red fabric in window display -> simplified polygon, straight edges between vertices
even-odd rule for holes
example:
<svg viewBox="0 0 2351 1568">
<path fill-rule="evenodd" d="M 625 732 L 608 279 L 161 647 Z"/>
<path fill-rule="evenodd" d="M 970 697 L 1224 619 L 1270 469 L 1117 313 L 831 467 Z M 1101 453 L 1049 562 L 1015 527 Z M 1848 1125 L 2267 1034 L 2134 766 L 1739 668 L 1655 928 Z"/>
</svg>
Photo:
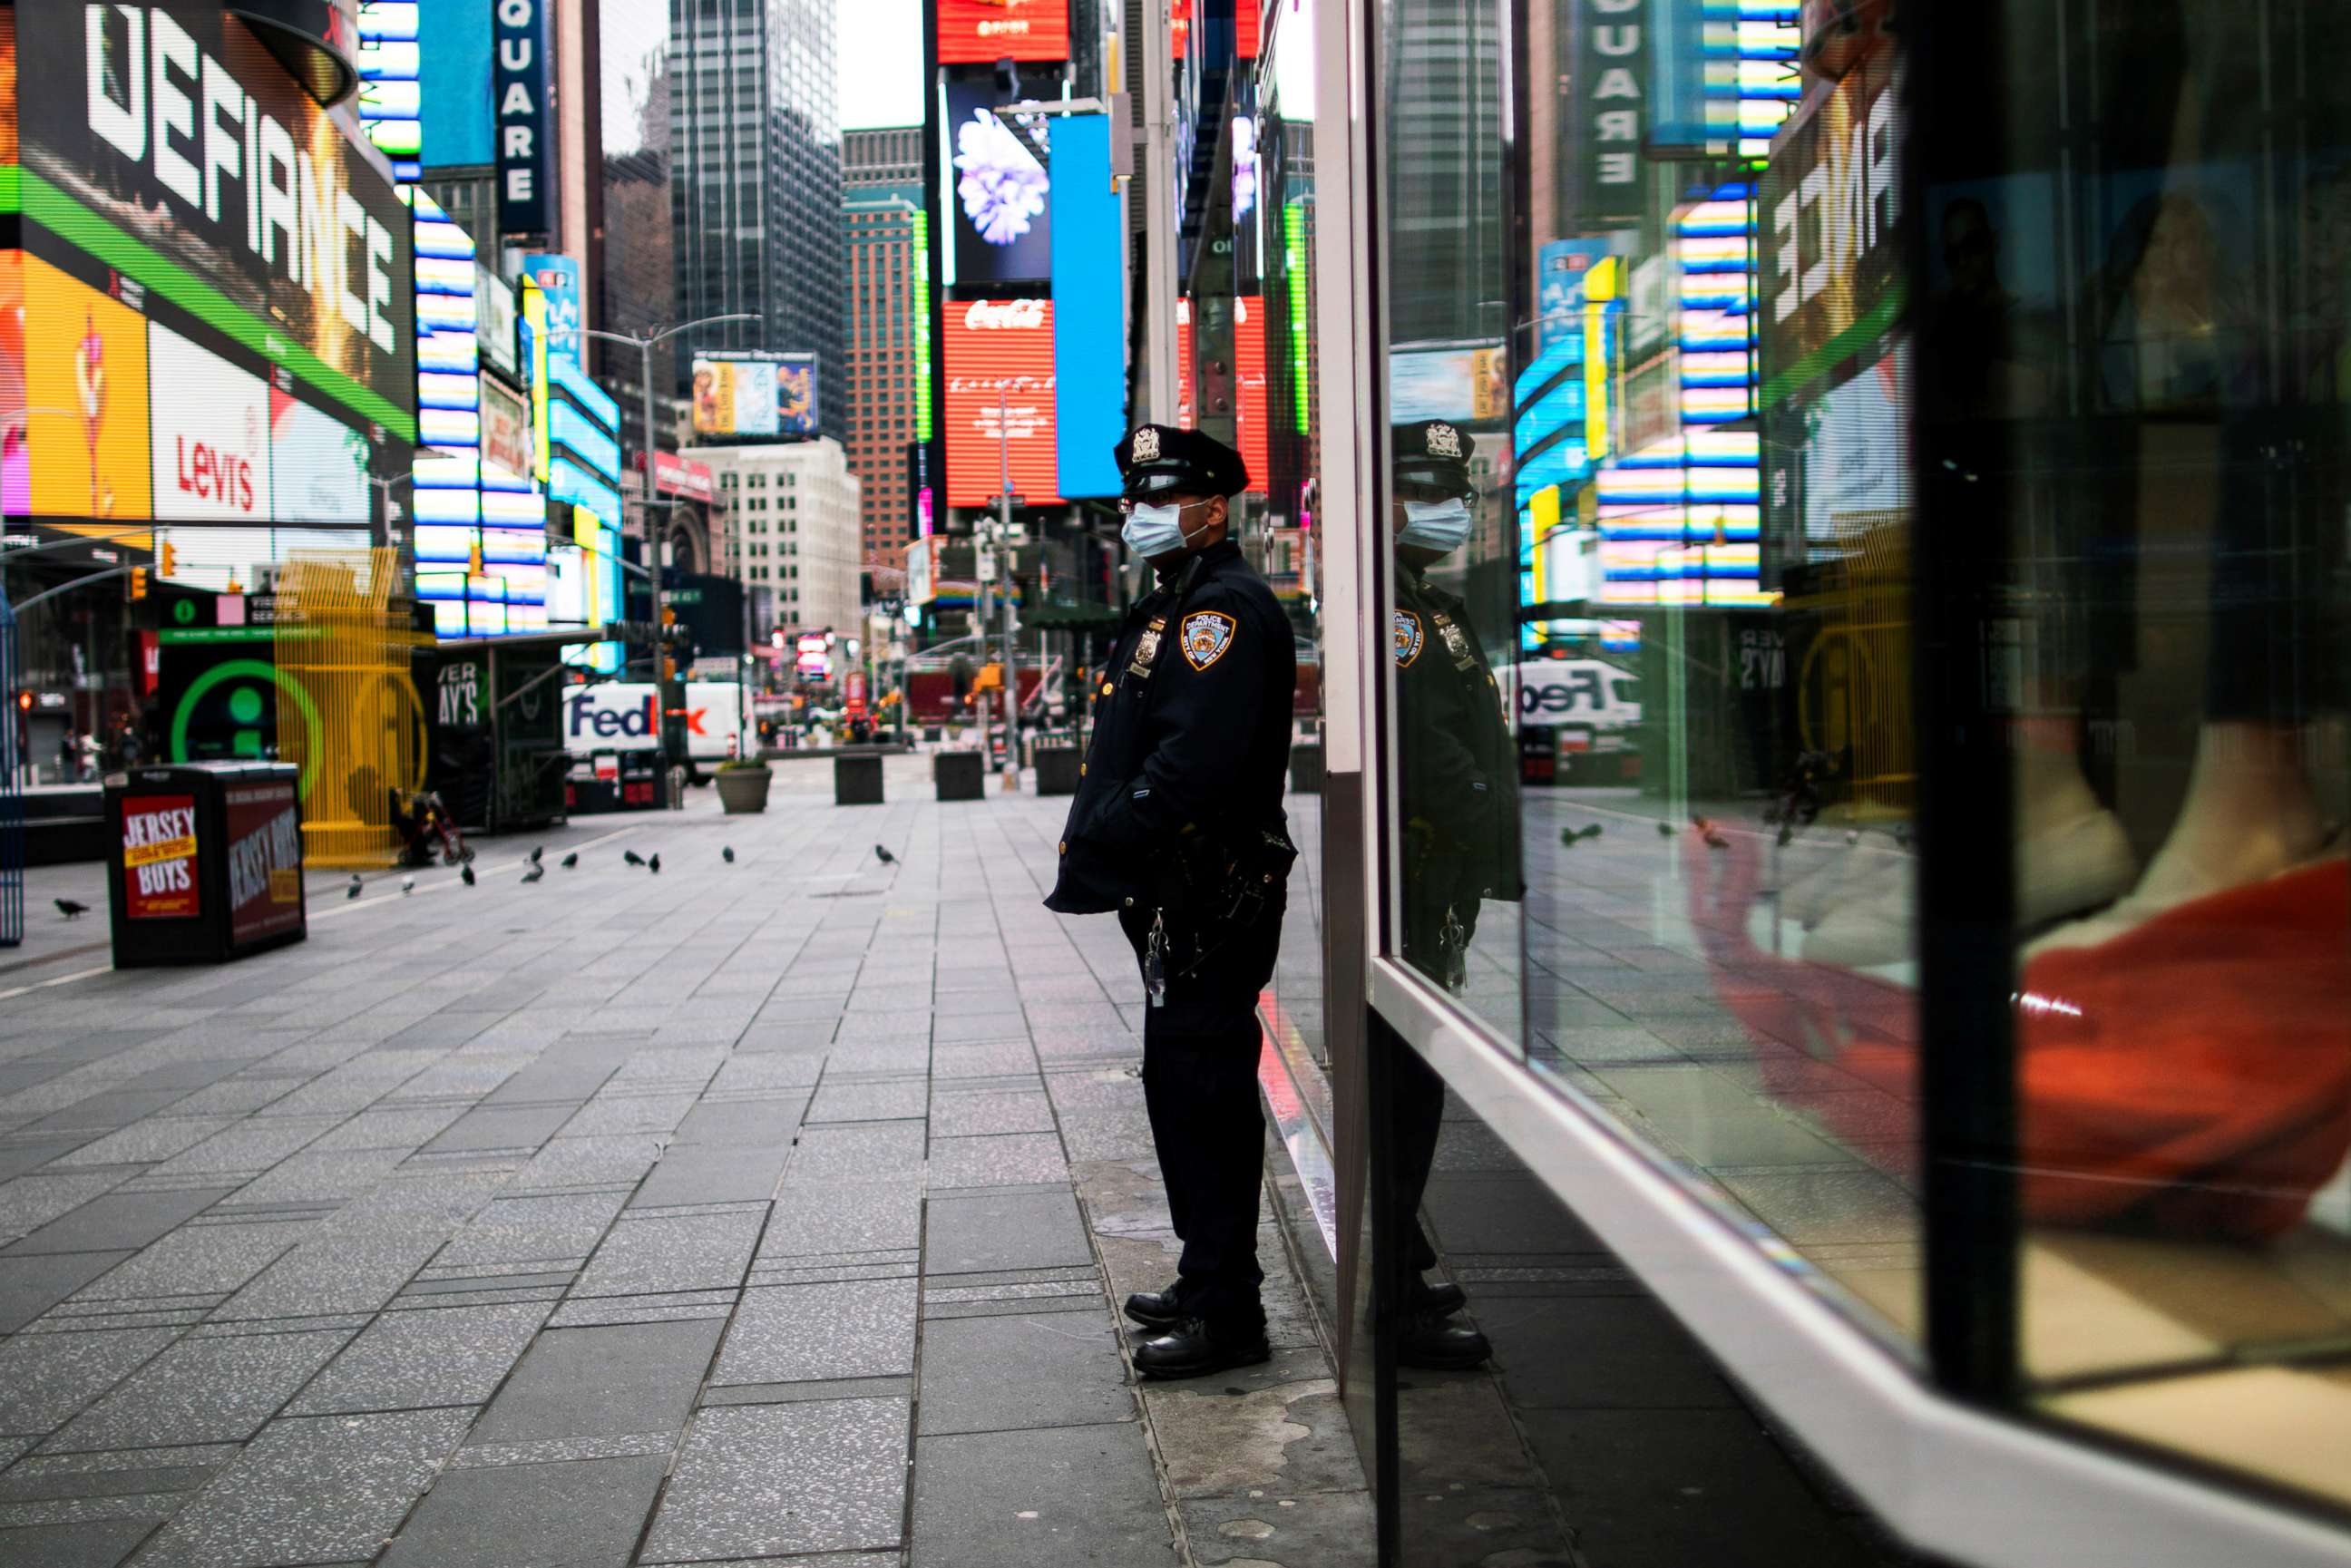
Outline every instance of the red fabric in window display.
<svg viewBox="0 0 2351 1568">
<path fill-rule="evenodd" d="M 2106 944 L 2041 953 L 2024 967 L 2017 1017 L 2020 1201 L 2029 1222 L 2142 1227 L 2171 1236 L 2258 1239 L 2289 1229 L 2351 1150 L 2351 862 L 2335 859 L 2180 906 Z M 1760 869 L 1756 840 L 1736 833 L 1721 851 L 1689 846 L 1689 910 L 1711 964 L 1719 1000 L 1748 1029 L 1767 1092 L 1810 1115 L 1893 1174 L 1909 1180 L 1916 1142 L 1888 1145 L 1887 1103 L 1917 1104 L 1917 1052 L 1908 993 L 1864 975 L 1780 958 L 1758 949 L 1748 932 Z"/>
</svg>

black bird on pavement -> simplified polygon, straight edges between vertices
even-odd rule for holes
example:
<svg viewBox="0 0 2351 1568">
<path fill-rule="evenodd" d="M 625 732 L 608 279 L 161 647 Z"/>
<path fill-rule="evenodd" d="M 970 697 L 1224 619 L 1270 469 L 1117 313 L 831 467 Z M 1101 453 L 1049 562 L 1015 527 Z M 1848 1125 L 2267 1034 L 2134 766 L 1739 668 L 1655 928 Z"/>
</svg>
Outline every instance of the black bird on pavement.
<svg viewBox="0 0 2351 1568">
<path fill-rule="evenodd" d="M 477 878 L 472 865 L 468 863 L 461 867 L 461 878 L 464 883 L 468 886 L 475 885 Z"/>
<path fill-rule="evenodd" d="M 647 863 L 643 857 L 640 856 L 632 850 L 624 850 L 624 861 L 631 865 L 643 866 Z"/>
<path fill-rule="evenodd" d="M 528 864 L 520 880 L 525 884 L 535 883 L 542 879 L 545 873 L 543 866 L 535 861 Z"/>
<path fill-rule="evenodd" d="M 543 852 L 543 846 L 535 846 L 526 858 L 529 863 L 535 866 L 540 862 Z"/>
<path fill-rule="evenodd" d="M 1562 845 L 1572 848 L 1579 841 L 1599 836 L 1603 830 L 1602 824 L 1593 823 L 1582 829 L 1562 829 Z"/>
<path fill-rule="evenodd" d="M 877 843 L 874 847 L 874 852 L 878 860 L 885 865 L 897 863 L 896 857 L 883 845 Z"/>
<path fill-rule="evenodd" d="M 350 877 L 347 885 L 346 894 L 347 900 L 355 899 L 360 896 L 363 885 L 361 877 L 356 873 Z"/>
<path fill-rule="evenodd" d="M 559 863 L 563 869 L 574 869 L 578 862 L 578 852 L 572 852 L 565 855 Z"/>
<path fill-rule="evenodd" d="M 736 853 L 731 846 L 725 846 L 722 850 L 723 860 L 727 863 L 734 863 L 736 860 Z"/>
<path fill-rule="evenodd" d="M 647 862 L 648 868 L 652 873 L 658 874 L 661 868 L 661 857 L 657 852 Z"/>
<path fill-rule="evenodd" d="M 87 912 L 90 906 L 70 899 L 57 898 L 53 901 L 57 907 L 67 920 L 71 920 Z"/>
</svg>

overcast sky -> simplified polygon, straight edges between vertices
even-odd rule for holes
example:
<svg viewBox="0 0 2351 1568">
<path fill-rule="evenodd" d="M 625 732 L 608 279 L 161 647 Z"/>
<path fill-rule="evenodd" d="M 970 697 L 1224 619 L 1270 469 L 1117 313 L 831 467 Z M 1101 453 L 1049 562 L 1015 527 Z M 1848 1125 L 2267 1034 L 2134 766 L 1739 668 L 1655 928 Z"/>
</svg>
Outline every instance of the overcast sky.
<svg viewBox="0 0 2351 1568">
<path fill-rule="evenodd" d="M 839 122 L 842 130 L 919 124 L 923 117 L 921 14 L 919 0 L 838 0 L 835 31 Z"/>
</svg>

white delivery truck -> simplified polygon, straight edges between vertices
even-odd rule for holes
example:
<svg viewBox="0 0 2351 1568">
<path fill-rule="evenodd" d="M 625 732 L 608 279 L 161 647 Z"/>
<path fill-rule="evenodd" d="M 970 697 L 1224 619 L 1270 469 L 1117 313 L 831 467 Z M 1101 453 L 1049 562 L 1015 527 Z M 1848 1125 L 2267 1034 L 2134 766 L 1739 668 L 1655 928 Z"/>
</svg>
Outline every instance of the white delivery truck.
<svg viewBox="0 0 2351 1568">
<path fill-rule="evenodd" d="M 1637 675 L 1599 660 L 1543 658 L 1520 662 L 1514 670 L 1522 758 L 1531 756 L 1530 742 L 1550 741 L 1558 782 L 1599 783 L 1629 781 L 1639 774 L 1637 729 L 1642 715 Z"/>
<path fill-rule="evenodd" d="M 651 683 L 607 683 L 565 688 L 560 718 L 567 752 L 580 757 L 622 750 L 653 750 L 660 745 L 655 687 Z M 689 681 L 684 685 L 682 723 L 688 761 L 698 774 L 733 757 L 752 755 L 758 748 L 749 688 L 738 683 Z"/>
</svg>

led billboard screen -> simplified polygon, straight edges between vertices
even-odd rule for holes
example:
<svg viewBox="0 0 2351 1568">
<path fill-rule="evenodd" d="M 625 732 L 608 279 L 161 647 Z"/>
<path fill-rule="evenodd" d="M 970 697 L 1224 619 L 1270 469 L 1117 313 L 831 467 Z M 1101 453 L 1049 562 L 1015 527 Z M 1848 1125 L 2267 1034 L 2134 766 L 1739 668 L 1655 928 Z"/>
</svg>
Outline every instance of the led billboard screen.
<svg viewBox="0 0 2351 1568">
<path fill-rule="evenodd" d="M 1041 298 L 1002 301 L 949 301 L 945 309 L 943 361 L 946 379 L 946 501 L 949 506 L 980 506 L 999 492 L 1004 461 L 1008 458 L 1012 488 L 1030 506 L 1059 500 L 1054 435 L 1055 371 L 1052 304 Z"/>
<path fill-rule="evenodd" d="M 693 366 L 694 426 L 697 434 L 716 435 L 775 435 L 779 431 L 776 363 L 769 361 L 696 359 Z"/>
<path fill-rule="evenodd" d="M 129 282 L 226 336 L 247 354 L 274 362 L 402 441 L 413 440 L 414 335 L 410 221 L 391 185 L 243 22 L 221 9 L 99 5 L 43 7 L 40 26 L 21 29 L 15 83 L 26 249 L 64 263 L 66 247 L 108 257 Z"/>
<path fill-rule="evenodd" d="M 814 355 L 797 354 L 782 356 L 776 367 L 778 411 L 777 426 L 784 434 L 806 436 L 815 436 L 819 427 L 818 362 Z"/>
<path fill-rule="evenodd" d="M 272 516 L 269 388 L 264 381 L 152 321 L 149 325 L 149 360 L 153 386 L 161 390 L 151 403 L 153 495 L 159 521 L 267 522 Z"/>
<path fill-rule="evenodd" d="M 1120 354 L 1103 349 L 1125 341 L 1121 255 L 1126 235 L 1121 207 L 1111 176 L 1110 122 L 1104 116 L 1071 116 L 1055 120 L 1050 132 L 1053 166 L 1062 179 L 1054 199 L 1054 224 L 1050 242 L 1055 352 L 1058 487 L 1064 497 L 1114 497 L 1122 486 L 1112 452 L 1125 432 L 1125 375 Z M 1252 475 L 1261 473 L 1261 462 L 1252 462 Z"/>
<path fill-rule="evenodd" d="M 530 411 L 525 399 L 486 376 L 480 382 L 482 438 L 481 452 L 485 461 L 520 479 L 531 475 L 534 467 Z"/>
<path fill-rule="evenodd" d="M 950 283 L 960 285 L 1040 282 L 1052 277 L 1050 182 L 1046 165 L 1047 117 L 1000 117 L 993 111 L 1002 97 L 991 73 L 971 80 L 947 79 L 942 87 L 946 146 L 943 151 L 941 206 L 951 214 Z"/>
<path fill-rule="evenodd" d="M 366 527 L 370 520 L 368 476 L 369 445 L 362 434 L 274 386 L 268 392 L 271 411 L 269 444 L 272 478 L 272 517 L 278 522 Z"/>
<path fill-rule="evenodd" d="M 937 0 L 939 63 L 988 63 L 1006 58 L 1025 61 L 1061 61 L 1069 57 L 1070 32 L 1067 0 Z"/>
<path fill-rule="evenodd" d="M 147 324 L 136 310 L 29 255 L 22 258 L 24 376 L 29 507 L 34 515 L 100 519 L 144 519 L 152 517 L 149 467 L 149 375 Z"/>
<path fill-rule="evenodd" d="M 820 414 L 818 361 L 813 354 L 782 354 L 759 358 L 696 359 L 694 362 L 694 423 L 697 434 L 722 437 L 812 437 L 818 434 Z"/>
</svg>

